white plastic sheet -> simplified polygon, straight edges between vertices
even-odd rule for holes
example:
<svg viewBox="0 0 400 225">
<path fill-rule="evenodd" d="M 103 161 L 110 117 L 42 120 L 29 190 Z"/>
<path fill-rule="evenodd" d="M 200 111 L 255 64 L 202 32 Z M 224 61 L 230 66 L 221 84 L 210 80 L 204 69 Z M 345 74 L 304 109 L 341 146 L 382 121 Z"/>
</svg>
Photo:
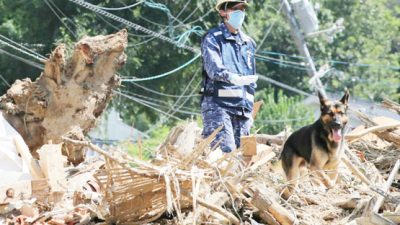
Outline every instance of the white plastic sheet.
<svg viewBox="0 0 400 225">
<path fill-rule="evenodd" d="M 31 180 L 31 176 L 28 167 L 25 162 L 23 162 L 22 158 L 18 156 L 17 150 L 14 143 L 14 138 L 23 139 L 20 135 L 4 118 L 0 111 L 0 186 L 14 183 L 18 181 L 25 180 Z"/>
</svg>

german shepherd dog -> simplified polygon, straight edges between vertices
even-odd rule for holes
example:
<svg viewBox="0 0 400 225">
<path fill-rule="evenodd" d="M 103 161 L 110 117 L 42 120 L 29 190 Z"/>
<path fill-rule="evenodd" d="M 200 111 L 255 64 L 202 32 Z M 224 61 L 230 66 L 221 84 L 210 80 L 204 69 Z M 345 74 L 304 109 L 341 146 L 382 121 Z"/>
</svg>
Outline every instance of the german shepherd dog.
<svg viewBox="0 0 400 225">
<path fill-rule="evenodd" d="M 335 184 L 337 176 L 337 169 L 341 153 L 338 148 L 343 137 L 344 129 L 348 121 L 347 113 L 349 92 L 346 90 L 344 95 L 340 101 L 329 101 L 324 94 L 318 92 L 321 114 L 319 119 L 312 124 L 301 128 L 291 134 L 285 143 L 281 154 L 282 166 L 286 175 L 289 185 L 283 192 L 283 197 L 286 198 L 290 197 L 293 191 L 297 186 L 298 179 L 300 178 L 300 171 L 301 167 L 306 166 L 320 177 L 324 185 L 329 188 Z M 333 172 L 326 175 L 323 170 Z"/>
</svg>

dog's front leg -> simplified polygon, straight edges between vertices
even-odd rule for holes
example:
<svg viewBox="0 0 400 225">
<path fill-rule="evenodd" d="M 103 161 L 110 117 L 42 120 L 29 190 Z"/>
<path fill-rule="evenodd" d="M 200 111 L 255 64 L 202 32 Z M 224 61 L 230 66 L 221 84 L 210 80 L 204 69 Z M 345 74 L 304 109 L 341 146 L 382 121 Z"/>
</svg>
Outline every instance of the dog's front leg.
<svg viewBox="0 0 400 225">
<path fill-rule="evenodd" d="M 330 177 L 326 175 L 325 171 L 322 167 L 312 166 L 311 165 L 310 170 L 316 173 L 317 175 L 321 180 L 324 185 L 328 188 L 332 188 L 334 186 L 334 182 L 331 181 Z"/>
<path fill-rule="evenodd" d="M 333 185 L 337 183 L 336 182 L 338 177 L 338 170 L 339 160 L 329 160 L 329 162 L 325 165 L 323 169 L 327 172 L 327 175 L 330 179 L 330 181 Z"/>
</svg>

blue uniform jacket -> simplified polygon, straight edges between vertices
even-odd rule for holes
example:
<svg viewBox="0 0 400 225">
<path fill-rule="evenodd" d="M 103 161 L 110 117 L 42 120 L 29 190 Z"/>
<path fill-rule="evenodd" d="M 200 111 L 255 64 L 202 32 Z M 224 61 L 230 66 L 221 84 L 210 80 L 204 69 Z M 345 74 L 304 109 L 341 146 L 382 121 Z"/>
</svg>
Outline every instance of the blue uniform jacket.
<svg viewBox="0 0 400 225">
<path fill-rule="evenodd" d="M 252 75 L 256 74 L 254 53 L 256 48 L 255 43 L 249 36 L 240 31 L 236 34 L 232 34 L 222 22 L 218 27 L 209 30 L 202 40 L 201 46 L 203 62 L 203 79 L 204 97 L 202 105 L 207 104 L 209 107 L 215 104 L 226 109 L 235 114 L 240 115 L 250 116 L 253 107 L 256 84 L 244 86 L 237 86 L 229 83 L 233 73 L 241 76 Z"/>
</svg>

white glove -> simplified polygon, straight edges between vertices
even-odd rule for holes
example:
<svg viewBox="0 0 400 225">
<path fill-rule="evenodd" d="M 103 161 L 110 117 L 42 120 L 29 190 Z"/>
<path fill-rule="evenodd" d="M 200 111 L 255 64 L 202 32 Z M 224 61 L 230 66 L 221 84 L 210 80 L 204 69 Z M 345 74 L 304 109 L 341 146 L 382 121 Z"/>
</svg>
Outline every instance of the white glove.
<svg viewBox="0 0 400 225">
<path fill-rule="evenodd" d="M 255 83 L 258 79 L 258 75 L 254 75 L 240 76 L 236 74 L 233 74 L 230 79 L 230 82 L 235 85 L 239 86 L 250 85 L 251 83 Z"/>
</svg>

